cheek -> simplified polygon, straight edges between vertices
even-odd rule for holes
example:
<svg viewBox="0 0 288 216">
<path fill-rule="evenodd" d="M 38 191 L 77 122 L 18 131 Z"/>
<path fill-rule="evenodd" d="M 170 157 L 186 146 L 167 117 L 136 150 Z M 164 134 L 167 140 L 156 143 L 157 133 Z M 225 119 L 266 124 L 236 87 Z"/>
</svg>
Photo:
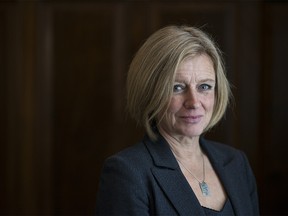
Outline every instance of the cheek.
<svg viewBox="0 0 288 216">
<path fill-rule="evenodd" d="M 211 94 L 202 95 L 204 96 L 200 98 L 200 100 L 204 109 L 208 112 L 214 109 L 215 98 L 214 94 L 211 93 Z"/>
<path fill-rule="evenodd" d="M 169 114 L 173 114 L 177 112 L 181 109 L 182 105 L 181 101 L 178 99 L 174 97 L 171 99 L 171 101 L 168 107 L 168 112 Z"/>
<path fill-rule="evenodd" d="M 214 94 L 212 94 L 207 101 L 207 104 L 211 110 L 212 108 L 213 110 L 215 102 L 215 98 Z"/>
</svg>

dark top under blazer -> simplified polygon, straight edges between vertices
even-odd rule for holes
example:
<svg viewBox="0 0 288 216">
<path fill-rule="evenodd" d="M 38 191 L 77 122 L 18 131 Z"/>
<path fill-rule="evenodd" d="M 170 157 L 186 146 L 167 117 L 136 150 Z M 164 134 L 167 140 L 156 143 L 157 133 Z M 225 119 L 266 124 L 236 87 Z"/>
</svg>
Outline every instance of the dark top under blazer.
<svg viewBox="0 0 288 216">
<path fill-rule="evenodd" d="M 157 142 L 153 142 L 146 136 L 141 142 L 120 152 L 106 160 L 102 171 L 96 205 L 96 215 L 191 215 L 205 215 L 205 213 L 186 179 L 182 173 L 178 164 L 165 139 L 161 135 Z M 229 197 L 236 215 L 251 216 L 259 215 L 258 204 L 258 200 L 255 179 L 250 167 L 247 159 L 244 153 L 226 145 L 206 140 L 201 137 L 200 142 L 201 147 L 210 160 L 224 187 L 226 192 Z"/>
</svg>

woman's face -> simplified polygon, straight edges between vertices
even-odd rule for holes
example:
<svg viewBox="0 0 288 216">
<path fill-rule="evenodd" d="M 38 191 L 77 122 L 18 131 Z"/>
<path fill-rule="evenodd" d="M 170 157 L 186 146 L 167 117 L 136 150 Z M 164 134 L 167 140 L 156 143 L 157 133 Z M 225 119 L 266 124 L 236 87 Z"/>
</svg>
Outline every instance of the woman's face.
<svg viewBox="0 0 288 216">
<path fill-rule="evenodd" d="M 189 58 L 180 64 L 176 72 L 176 75 L 173 87 L 173 95 L 167 111 L 158 126 L 171 136 L 175 137 L 175 138 L 200 136 L 210 121 L 212 115 L 215 97 L 215 84 L 216 86 L 215 73 L 212 61 L 207 55 L 204 54 Z M 160 119 L 162 113 L 160 113 L 159 117 Z"/>
</svg>

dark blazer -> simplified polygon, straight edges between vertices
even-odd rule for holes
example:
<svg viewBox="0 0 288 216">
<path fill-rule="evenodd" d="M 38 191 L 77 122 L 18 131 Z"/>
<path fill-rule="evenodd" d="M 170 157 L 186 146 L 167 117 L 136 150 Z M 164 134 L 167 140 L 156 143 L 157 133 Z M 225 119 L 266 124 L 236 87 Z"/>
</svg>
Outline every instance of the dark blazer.
<svg viewBox="0 0 288 216">
<path fill-rule="evenodd" d="M 165 139 L 161 136 L 157 142 L 153 142 L 146 136 L 141 142 L 120 152 L 106 160 L 102 171 L 96 205 L 96 215 L 192 215 L 205 215 L 204 211 L 186 179 L 182 173 L 178 164 Z M 257 193 L 255 180 L 247 159 L 244 153 L 226 145 L 206 140 L 201 137 L 200 144 L 203 150 L 207 155 L 220 179 L 232 204 L 235 214 L 243 216 L 254 215 L 259 215 Z"/>
</svg>

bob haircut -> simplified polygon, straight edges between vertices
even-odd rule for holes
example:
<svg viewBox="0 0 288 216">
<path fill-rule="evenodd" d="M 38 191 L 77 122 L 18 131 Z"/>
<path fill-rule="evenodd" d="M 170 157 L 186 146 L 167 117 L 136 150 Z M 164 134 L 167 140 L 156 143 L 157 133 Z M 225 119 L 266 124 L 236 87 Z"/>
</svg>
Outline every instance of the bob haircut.
<svg viewBox="0 0 288 216">
<path fill-rule="evenodd" d="M 167 109 L 172 97 L 173 91 L 173 86 L 177 69 L 179 65 L 188 58 L 194 57 L 198 55 L 206 54 L 212 60 L 214 68 L 216 81 L 215 94 L 215 101 L 212 116 L 209 123 L 203 132 L 205 132 L 214 126 L 220 121 L 224 114 L 228 105 L 231 92 L 229 83 L 226 77 L 221 52 L 217 46 L 207 34 L 198 28 L 186 26 L 167 26 L 153 33 L 140 48 L 132 60 L 127 77 L 127 108 L 132 118 L 136 120 L 138 124 L 143 125 L 148 135 L 153 140 L 158 139 L 152 127 L 157 126 L 157 121 L 163 117 L 159 117 L 160 112 Z"/>
</svg>

